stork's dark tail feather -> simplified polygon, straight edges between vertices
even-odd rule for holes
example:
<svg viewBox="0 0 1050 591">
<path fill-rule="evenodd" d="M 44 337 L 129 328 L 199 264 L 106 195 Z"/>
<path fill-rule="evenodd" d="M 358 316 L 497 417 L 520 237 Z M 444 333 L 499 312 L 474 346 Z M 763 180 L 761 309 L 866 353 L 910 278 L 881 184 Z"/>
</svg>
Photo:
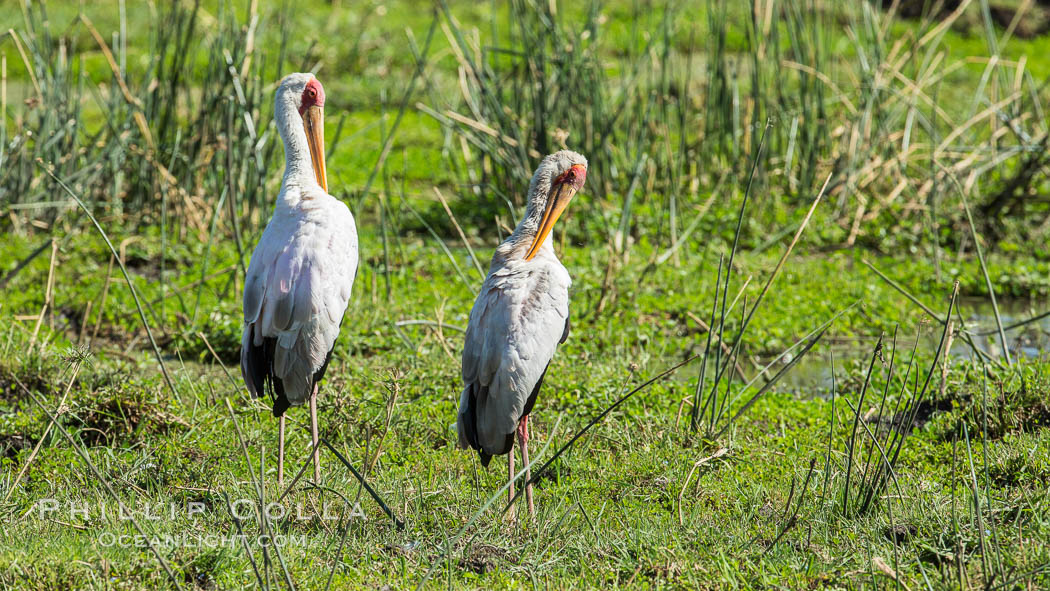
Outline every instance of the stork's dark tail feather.
<svg viewBox="0 0 1050 591">
<path fill-rule="evenodd" d="M 274 337 L 265 337 L 260 345 L 254 345 L 254 339 L 249 338 L 247 355 L 243 357 L 242 374 L 251 392 L 258 398 L 267 393 L 273 401 L 272 413 L 274 417 L 281 417 L 292 404 L 286 394 L 283 382 L 273 372 L 273 362 L 278 340 Z M 327 354 L 323 365 L 312 375 L 311 388 L 322 380 L 332 357 L 333 348 Z"/>
<path fill-rule="evenodd" d="M 265 337 L 259 345 L 254 344 L 254 340 L 249 335 L 247 346 L 247 354 L 243 356 L 244 363 L 242 369 L 242 373 L 252 393 L 257 397 L 267 394 L 273 399 L 273 413 L 275 417 L 281 417 L 290 405 L 282 381 L 275 376 L 273 370 L 273 361 L 278 339 L 271 337 Z"/>
<path fill-rule="evenodd" d="M 283 392 L 279 395 L 275 395 L 273 399 L 274 400 L 272 410 L 274 417 L 281 417 L 290 406 L 290 402 Z M 280 381 L 276 379 L 275 383 L 280 383 Z"/>
<path fill-rule="evenodd" d="M 461 443 L 465 441 L 470 447 L 478 452 L 482 466 L 487 468 L 493 456 L 506 454 L 512 450 L 515 432 L 508 433 L 501 450 L 495 450 L 495 454 L 489 453 L 483 449 L 478 439 L 476 410 L 478 397 L 487 396 L 487 388 L 483 387 L 479 388 L 476 384 L 470 384 L 467 391 L 467 395 L 462 401 L 457 424 L 463 432 Z"/>
<path fill-rule="evenodd" d="M 489 460 L 491 456 L 486 457 L 487 454 L 480 452 L 480 445 L 478 441 L 476 422 L 477 387 L 474 383 L 467 386 L 467 395 L 463 399 L 463 403 L 459 411 L 458 426 L 462 431 L 461 446 L 464 441 L 473 449 L 477 450 L 481 453 L 483 465 L 487 466 Z"/>
</svg>

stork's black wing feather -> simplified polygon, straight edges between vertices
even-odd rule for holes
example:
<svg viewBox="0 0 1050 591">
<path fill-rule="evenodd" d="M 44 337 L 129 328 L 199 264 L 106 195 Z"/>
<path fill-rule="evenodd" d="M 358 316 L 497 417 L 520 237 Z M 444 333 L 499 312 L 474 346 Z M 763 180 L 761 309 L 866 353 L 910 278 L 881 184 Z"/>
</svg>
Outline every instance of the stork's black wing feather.
<svg viewBox="0 0 1050 591">
<path fill-rule="evenodd" d="M 493 455 L 483 450 L 478 439 L 477 430 L 477 417 L 476 412 L 478 396 L 487 396 L 487 388 L 478 386 L 470 383 L 465 403 L 460 410 L 461 419 L 458 423 L 462 426 L 467 441 L 472 448 L 478 451 L 479 457 L 483 467 L 487 467 Z M 507 436 L 503 449 L 495 455 L 500 455 L 510 452 L 513 445 L 514 432 Z"/>
<path fill-rule="evenodd" d="M 261 396 L 264 392 L 269 395 L 273 401 L 272 413 L 274 417 L 281 417 L 291 405 L 286 395 L 282 380 L 276 376 L 273 370 L 273 362 L 278 340 L 274 337 L 265 337 L 260 345 L 250 344 L 247 358 L 248 366 L 248 371 L 257 395 Z M 321 382 L 329 365 L 334 348 L 329 350 L 321 367 L 313 374 L 311 385 L 315 386 Z"/>
</svg>

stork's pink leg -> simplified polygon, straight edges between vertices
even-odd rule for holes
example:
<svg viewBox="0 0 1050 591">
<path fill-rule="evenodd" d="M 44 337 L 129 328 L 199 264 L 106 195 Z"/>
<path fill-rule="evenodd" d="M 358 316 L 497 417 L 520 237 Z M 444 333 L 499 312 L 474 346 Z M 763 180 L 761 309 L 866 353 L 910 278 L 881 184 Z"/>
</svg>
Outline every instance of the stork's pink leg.
<svg viewBox="0 0 1050 591">
<path fill-rule="evenodd" d="M 517 431 L 518 438 L 522 453 L 522 460 L 525 467 L 525 472 L 524 476 L 525 484 L 525 493 L 530 517 L 535 517 L 532 486 L 530 482 L 531 476 L 531 470 L 529 467 L 528 442 L 529 437 L 528 432 L 528 415 L 522 417 L 519 423 Z"/>
<path fill-rule="evenodd" d="M 315 385 L 310 400 L 311 428 L 312 435 L 314 474 L 314 479 L 315 483 L 320 484 L 321 480 L 320 473 L 319 450 L 319 436 L 317 412 L 317 403 L 318 385 Z"/>
<path fill-rule="evenodd" d="M 285 429 L 285 415 L 279 416 L 279 444 L 278 467 L 278 489 L 283 492 L 284 455 Z"/>
<path fill-rule="evenodd" d="M 514 456 L 513 445 L 512 448 L 508 454 L 508 479 L 509 483 L 508 496 L 508 500 L 509 508 L 507 512 L 507 521 L 513 523 L 516 518 L 516 511 L 512 502 L 514 498 L 515 489 L 514 484 L 514 477 L 515 473 L 514 468 Z"/>
</svg>

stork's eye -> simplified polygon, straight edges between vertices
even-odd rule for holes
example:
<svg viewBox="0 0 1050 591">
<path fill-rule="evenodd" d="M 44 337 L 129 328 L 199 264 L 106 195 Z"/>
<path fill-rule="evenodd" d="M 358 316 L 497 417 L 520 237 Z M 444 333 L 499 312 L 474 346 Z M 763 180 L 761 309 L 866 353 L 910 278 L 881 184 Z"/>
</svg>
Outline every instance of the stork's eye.
<svg viewBox="0 0 1050 591">
<path fill-rule="evenodd" d="M 307 88 L 306 91 L 308 97 L 311 98 L 315 98 L 316 96 L 316 90 L 312 88 Z"/>
</svg>

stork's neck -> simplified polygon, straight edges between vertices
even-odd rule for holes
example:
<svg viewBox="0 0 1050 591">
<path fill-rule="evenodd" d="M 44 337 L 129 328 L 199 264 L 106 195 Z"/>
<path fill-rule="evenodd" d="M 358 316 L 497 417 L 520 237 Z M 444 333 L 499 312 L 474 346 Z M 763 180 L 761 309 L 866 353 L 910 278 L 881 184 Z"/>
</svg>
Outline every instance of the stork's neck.
<svg viewBox="0 0 1050 591">
<path fill-rule="evenodd" d="M 284 144 L 286 163 L 282 186 L 287 187 L 293 185 L 303 187 L 320 188 L 313 168 L 302 118 L 298 112 L 297 106 L 290 100 L 283 100 L 276 105 L 275 116 L 277 127 Z"/>
<path fill-rule="evenodd" d="M 540 227 L 546 202 L 542 196 L 549 194 L 550 183 L 541 181 L 538 183 L 534 182 L 529 194 L 528 204 L 525 214 L 511 235 L 504 243 L 507 247 L 506 256 L 515 256 L 523 258 L 531 245 Z M 540 248 L 540 252 L 545 252 L 553 253 L 553 231 L 546 237 Z"/>
</svg>

